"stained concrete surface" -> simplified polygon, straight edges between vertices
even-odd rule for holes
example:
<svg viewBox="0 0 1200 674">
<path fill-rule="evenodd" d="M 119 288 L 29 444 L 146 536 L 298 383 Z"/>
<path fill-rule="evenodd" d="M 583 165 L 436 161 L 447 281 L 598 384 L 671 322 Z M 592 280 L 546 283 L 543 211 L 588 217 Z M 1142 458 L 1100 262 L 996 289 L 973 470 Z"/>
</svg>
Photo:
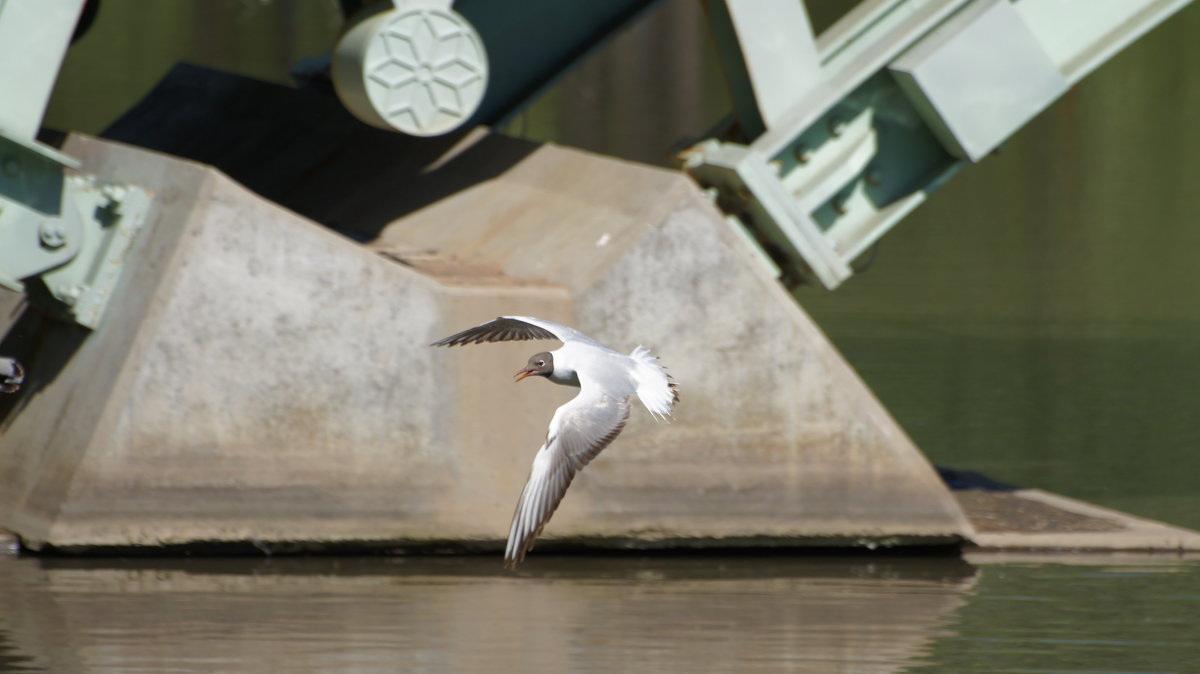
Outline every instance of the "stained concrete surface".
<svg viewBox="0 0 1200 674">
<path fill-rule="evenodd" d="M 1200 552 L 1200 533 L 1187 529 L 1139 517 L 1036 489 L 958 489 L 953 493 L 976 530 L 971 543 L 978 550 L 989 552 L 1021 551 L 1138 552 Z"/>
<path fill-rule="evenodd" d="M 502 174 L 393 222 L 371 246 L 430 249 L 443 256 L 496 267 L 514 277 L 543 279 L 566 287 L 575 299 L 576 327 L 617 348 L 631 349 L 630 335 L 656 352 L 680 383 L 682 400 L 673 425 L 656 425 L 637 414 L 606 458 L 580 476 L 556 521 L 577 522 L 597 534 L 718 537 L 769 536 L 812 541 L 901 538 L 938 540 L 951 530 L 964 536 L 968 530 L 948 492 L 923 457 L 799 306 L 761 269 L 750 250 L 691 181 L 679 173 L 545 145 Z"/>
<path fill-rule="evenodd" d="M 33 546 L 79 547 L 252 541 L 260 544 L 447 543 L 498 546 L 551 412 L 573 392 L 540 381 L 513 386 L 510 373 L 541 345 L 516 343 L 447 350 L 428 349 L 429 341 L 503 313 L 532 314 L 574 325 L 621 350 L 643 344 L 657 352 L 681 384 L 683 399 L 673 424 L 657 424 L 639 412 L 619 440 L 581 475 L 546 532 L 546 540 L 585 540 L 595 545 L 858 544 L 951 543 L 970 537 L 970 525 L 931 467 L 801 309 L 757 264 L 752 253 L 693 184 L 678 174 L 549 146 L 535 150 L 509 170 L 399 220 L 369 249 L 260 198 L 207 166 L 77 136 L 65 146 L 91 172 L 144 186 L 155 193 L 155 206 L 109 313 L 94 334 L 66 324 L 45 324 L 32 351 L 30 384 L 6 419 L 0 442 L 0 521 Z"/>
<path fill-rule="evenodd" d="M 46 325 L 34 358 L 30 385 L 0 438 L 0 510 L 7 525 L 32 545 L 149 545 L 195 541 L 472 538 L 496 535 L 467 504 L 489 508 L 507 501 L 509 492 L 489 479 L 485 437 L 461 421 L 453 397 L 472 377 L 456 363 L 441 365 L 425 346 L 432 338 L 498 302 L 526 312 L 566 306 L 566 294 L 556 287 L 520 282 L 476 286 L 441 284 L 254 196 L 209 168 L 154 154 L 78 138 L 66 147 L 92 170 L 154 189 L 156 209 L 127 270 L 117 301 L 94 334 L 63 323 Z M 547 391 L 531 390 L 525 398 L 497 397 L 485 418 L 534 423 L 536 402 L 553 405 Z M 465 462 L 460 451 L 484 457 Z"/>
</svg>

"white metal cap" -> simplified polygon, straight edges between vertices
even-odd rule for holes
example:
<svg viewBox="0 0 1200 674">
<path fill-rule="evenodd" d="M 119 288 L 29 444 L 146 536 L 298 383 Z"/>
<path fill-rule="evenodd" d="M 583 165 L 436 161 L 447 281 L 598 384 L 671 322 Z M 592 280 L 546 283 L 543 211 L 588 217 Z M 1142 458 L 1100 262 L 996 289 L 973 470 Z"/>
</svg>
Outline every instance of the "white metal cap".
<svg viewBox="0 0 1200 674">
<path fill-rule="evenodd" d="M 433 136 L 449 132 L 459 127 L 475 112 L 487 88 L 487 59 L 481 38 L 467 20 L 449 7 L 449 3 L 426 0 L 397 1 L 397 6 L 366 18 L 350 29 L 340 40 L 334 53 L 332 73 L 336 91 L 345 106 L 359 119 L 374 126 L 394 129 L 414 136 Z"/>
</svg>

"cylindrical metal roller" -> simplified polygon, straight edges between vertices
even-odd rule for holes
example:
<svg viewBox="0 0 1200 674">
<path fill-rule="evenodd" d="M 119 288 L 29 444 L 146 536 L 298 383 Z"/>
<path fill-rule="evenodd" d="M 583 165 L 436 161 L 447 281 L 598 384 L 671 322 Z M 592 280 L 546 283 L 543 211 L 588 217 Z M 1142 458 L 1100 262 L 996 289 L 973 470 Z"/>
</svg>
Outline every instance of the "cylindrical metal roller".
<svg viewBox="0 0 1200 674">
<path fill-rule="evenodd" d="M 397 0 L 396 6 L 362 19 L 343 35 L 334 52 L 332 72 L 336 90 L 343 104 L 359 119 L 371 125 L 417 136 L 433 136 L 450 132 L 465 123 L 478 107 L 487 88 L 487 57 L 480 37 L 467 20 L 451 9 L 449 0 Z"/>
</svg>

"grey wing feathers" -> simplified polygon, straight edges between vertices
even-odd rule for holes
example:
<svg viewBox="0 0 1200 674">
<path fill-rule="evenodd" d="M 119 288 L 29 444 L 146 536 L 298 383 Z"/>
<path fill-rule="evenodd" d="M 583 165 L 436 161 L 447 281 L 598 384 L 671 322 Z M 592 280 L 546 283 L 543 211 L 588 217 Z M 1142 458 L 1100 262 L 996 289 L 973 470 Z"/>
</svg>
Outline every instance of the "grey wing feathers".
<svg viewBox="0 0 1200 674">
<path fill-rule="evenodd" d="M 489 342 L 535 340 L 560 339 L 553 332 L 543 327 L 512 317 L 498 317 L 497 319 L 463 331 L 432 343 L 431 346 L 453 346 Z"/>
<path fill-rule="evenodd" d="M 547 331 L 551 333 L 553 337 L 563 342 L 572 341 L 580 341 L 598 345 L 599 344 L 581 332 L 570 327 L 547 320 L 525 316 L 504 316 L 503 319 L 520 321 Z"/>
<path fill-rule="evenodd" d="M 591 396 L 582 393 L 559 409 L 552 420 L 547 440 L 538 453 L 514 513 L 505 555 L 505 566 L 512 568 L 522 561 L 557 508 L 576 473 L 584 467 L 619 435 L 628 420 L 630 409 L 629 401 L 604 395 Z"/>
<path fill-rule="evenodd" d="M 513 516 L 505 554 L 505 567 L 513 568 L 522 561 L 560 503 L 575 474 L 569 463 L 560 461 L 554 462 L 547 461 L 544 466 L 538 466 L 535 460 L 535 465 L 522 492 Z M 550 451 L 546 445 L 539 454 Z"/>
</svg>

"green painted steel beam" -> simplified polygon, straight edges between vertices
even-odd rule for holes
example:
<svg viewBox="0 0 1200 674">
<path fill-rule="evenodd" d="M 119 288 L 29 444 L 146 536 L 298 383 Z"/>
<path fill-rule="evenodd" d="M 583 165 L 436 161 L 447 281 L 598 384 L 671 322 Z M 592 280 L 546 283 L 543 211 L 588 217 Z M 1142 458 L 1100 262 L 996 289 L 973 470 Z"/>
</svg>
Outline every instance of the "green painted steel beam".
<svg viewBox="0 0 1200 674">
<path fill-rule="evenodd" d="M 0 1 L 0 286 L 28 293 L 32 302 L 88 327 L 95 328 L 112 293 L 134 234 L 141 226 L 150 203 L 150 195 L 135 186 L 110 184 L 87 174 L 66 175 L 64 169 L 79 169 L 78 161 L 36 140 L 46 105 L 64 55 L 84 5 L 84 0 L 45 0 L 41 2 Z"/>
<path fill-rule="evenodd" d="M 714 36 L 725 60 L 738 117 L 744 133 L 749 136 L 758 135 L 771 126 L 796 103 L 796 97 L 822 78 L 821 65 L 810 22 L 803 4 L 795 0 L 708 0 L 707 9 Z"/>
<path fill-rule="evenodd" d="M 853 275 L 852 262 L 965 164 L 981 160 L 1081 78 L 1139 36 L 1187 4 L 1190 0 L 866 0 L 821 35 L 813 37 L 807 21 L 783 12 L 776 24 L 737 20 L 752 13 L 755 0 L 724 0 L 725 9 L 713 8 L 713 27 L 733 86 L 742 137 L 733 142 L 706 141 L 684 153 L 685 168 L 699 183 L 714 190 L 717 202 L 759 247 L 786 285 L 813 283 L 833 289 Z M 782 31 L 791 31 L 798 46 L 772 50 Z M 783 89 L 768 96 L 764 88 Z"/>
<path fill-rule="evenodd" d="M 64 56 L 84 4 L 85 0 L 41 0 L 37 2 L 14 0 L 0 0 L 0 89 L 4 94 L 0 99 L 0 134 L 31 140 L 35 138 Z"/>
</svg>

